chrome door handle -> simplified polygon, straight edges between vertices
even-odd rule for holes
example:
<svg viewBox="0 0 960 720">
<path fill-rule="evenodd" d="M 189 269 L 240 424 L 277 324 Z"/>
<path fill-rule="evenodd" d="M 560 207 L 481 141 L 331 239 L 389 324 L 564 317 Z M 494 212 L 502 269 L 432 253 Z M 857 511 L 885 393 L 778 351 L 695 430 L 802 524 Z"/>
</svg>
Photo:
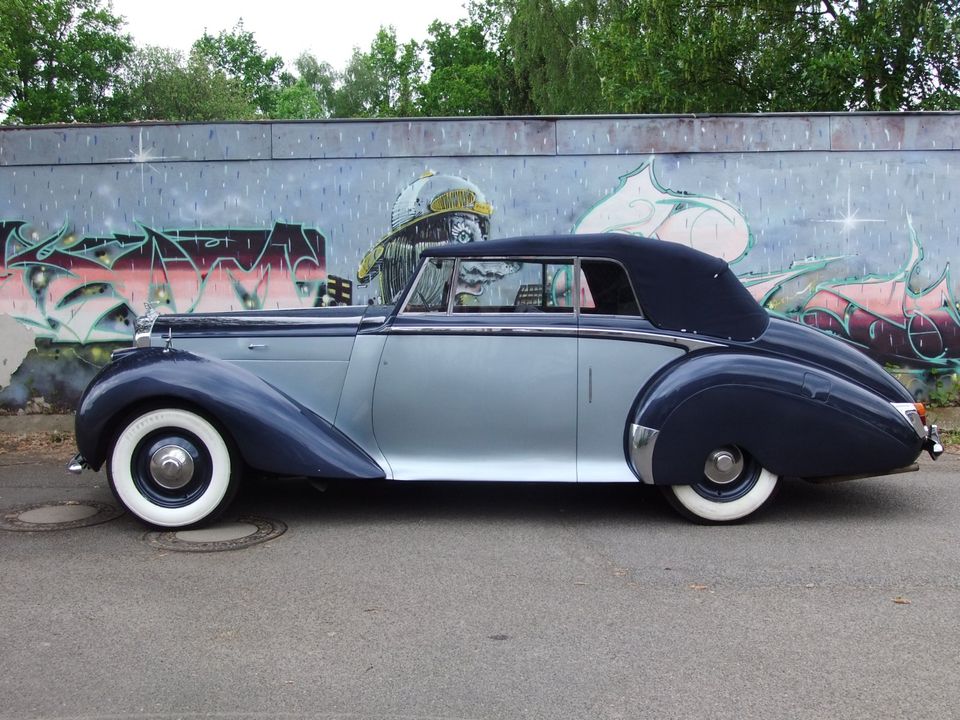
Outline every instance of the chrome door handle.
<svg viewBox="0 0 960 720">
<path fill-rule="evenodd" d="M 252 344 L 248 344 L 248 349 L 252 350 L 265 348 L 268 346 L 265 344 L 258 344 L 250 343 Z"/>
</svg>

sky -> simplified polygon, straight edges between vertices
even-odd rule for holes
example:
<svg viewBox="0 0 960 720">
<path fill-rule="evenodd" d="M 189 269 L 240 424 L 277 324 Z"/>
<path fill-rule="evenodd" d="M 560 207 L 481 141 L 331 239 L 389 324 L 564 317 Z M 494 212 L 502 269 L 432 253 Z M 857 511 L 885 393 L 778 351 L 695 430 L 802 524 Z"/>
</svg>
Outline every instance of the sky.
<svg viewBox="0 0 960 720">
<path fill-rule="evenodd" d="M 328 62 L 337 70 L 344 69 L 354 47 L 367 51 L 380 26 L 393 25 L 401 42 L 426 39 L 428 26 L 435 18 L 451 24 L 466 16 L 465 0 L 433 0 L 426 2 L 403 0 L 343 0 L 332 2 L 328 0 L 196 0 L 113 0 L 114 13 L 126 19 L 125 31 L 132 35 L 137 46 L 153 45 L 186 51 L 206 31 L 216 36 L 221 30 L 231 31 L 238 19 L 243 19 L 245 29 L 252 32 L 260 46 L 270 55 L 281 55 L 287 69 L 292 69 L 294 60 L 303 52 L 311 52 L 320 62 Z"/>
</svg>

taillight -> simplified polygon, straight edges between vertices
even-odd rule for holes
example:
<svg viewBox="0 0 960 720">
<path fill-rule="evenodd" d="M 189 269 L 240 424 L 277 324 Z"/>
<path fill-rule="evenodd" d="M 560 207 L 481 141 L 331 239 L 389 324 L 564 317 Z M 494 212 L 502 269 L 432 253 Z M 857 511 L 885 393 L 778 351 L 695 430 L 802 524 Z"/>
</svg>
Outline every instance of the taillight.
<svg viewBox="0 0 960 720">
<path fill-rule="evenodd" d="M 927 419 L 926 414 L 925 407 L 923 403 L 918 402 L 913 404 L 918 414 L 922 424 L 925 426 L 927 425 Z"/>
</svg>

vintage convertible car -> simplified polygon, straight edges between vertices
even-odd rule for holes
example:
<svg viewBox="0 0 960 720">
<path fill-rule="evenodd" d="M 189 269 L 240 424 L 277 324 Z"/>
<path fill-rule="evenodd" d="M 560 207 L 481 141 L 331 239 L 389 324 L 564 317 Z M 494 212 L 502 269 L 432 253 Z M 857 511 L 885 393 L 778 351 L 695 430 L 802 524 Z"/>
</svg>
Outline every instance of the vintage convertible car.
<svg viewBox="0 0 960 720">
<path fill-rule="evenodd" d="M 927 427 L 923 407 L 892 377 L 855 347 L 804 325 L 772 317 L 755 302 L 723 261 L 680 245 L 623 235 L 527 237 L 427 249 L 409 284 L 393 305 L 183 315 L 150 313 L 139 321 L 135 347 L 118 351 L 85 391 L 76 416 L 77 454 L 69 469 L 106 467 L 111 488 L 126 508 L 152 526 L 184 527 L 212 519 L 230 502 L 244 469 L 277 476 L 365 479 L 481 481 L 638 482 L 659 485 L 674 508 L 697 522 L 731 522 L 747 517 L 771 499 L 782 477 L 823 481 L 915 470 L 920 451 L 942 452 L 936 427 Z"/>
</svg>

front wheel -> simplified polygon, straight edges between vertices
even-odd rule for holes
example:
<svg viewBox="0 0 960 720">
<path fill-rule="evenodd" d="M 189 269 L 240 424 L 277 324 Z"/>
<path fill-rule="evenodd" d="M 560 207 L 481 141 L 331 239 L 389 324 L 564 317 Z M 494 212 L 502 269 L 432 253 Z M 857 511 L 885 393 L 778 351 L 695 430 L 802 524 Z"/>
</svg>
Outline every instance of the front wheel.
<svg viewBox="0 0 960 720">
<path fill-rule="evenodd" d="M 705 461 L 703 475 L 694 484 L 664 486 L 660 489 L 672 507 L 687 518 L 696 522 L 718 524 L 738 521 L 759 510 L 772 499 L 778 486 L 779 477 L 766 469 L 738 446 L 724 446 L 709 453 Z"/>
<path fill-rule="evenodd" d="M 187 527 L 216 517 L 228 504 L 236 490 L 238 471 L 228 440 L 210 421 L 195 413 L 175 407 L 150 410 L 132 420 L 122 428 L 113 446 L 107 467 L 107 475 L 114 494 L 129 511 L 151 525 L 172 528 Z"/>
</svg>

